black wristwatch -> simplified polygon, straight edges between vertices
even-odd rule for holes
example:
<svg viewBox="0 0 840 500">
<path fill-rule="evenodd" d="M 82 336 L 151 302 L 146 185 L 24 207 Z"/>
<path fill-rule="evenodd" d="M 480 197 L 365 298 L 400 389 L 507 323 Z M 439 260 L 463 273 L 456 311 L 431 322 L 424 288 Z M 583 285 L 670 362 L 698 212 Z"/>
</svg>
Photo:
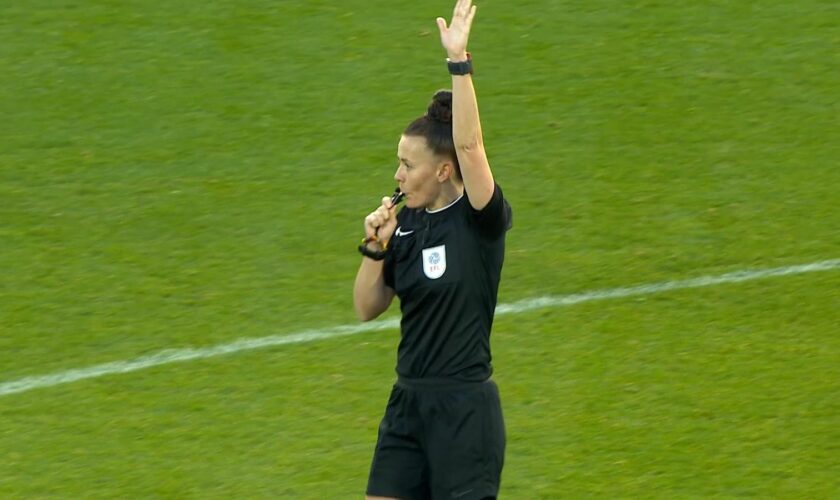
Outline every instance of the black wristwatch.
<svg viewBox="0 0 840 500">
<path fill-rule="evenodd" d="M 358 248 L 359 252 L 363 255 L 374 260 L 379 261 L 384 260 L 388 253 L 387 243 L 382 243 L 380 241 L 375 235 L 374 237 L 364 238 Z M 382 244 L 383 248 L 383 249 L 378 251 L 369 249 L 367 246 L 367 244 L 374 241 Z"/>
<path fill-rule="evenodd" d="M 452 75 L 456 75 L 460 76 L 462 75 L 473 74 L 473 68 L 471 54 L 467 51 L 467 60 L 459 62 L 453 62 L 447 58 L 447 62 L 449 73 Z"/>
</svg>

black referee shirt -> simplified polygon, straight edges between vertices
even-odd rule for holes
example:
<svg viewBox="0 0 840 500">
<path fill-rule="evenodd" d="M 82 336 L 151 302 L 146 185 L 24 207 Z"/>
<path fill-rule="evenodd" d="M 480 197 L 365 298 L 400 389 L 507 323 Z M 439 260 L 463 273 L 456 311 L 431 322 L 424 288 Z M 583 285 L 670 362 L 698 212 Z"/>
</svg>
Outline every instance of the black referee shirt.
<svg viewBox="0 0 840 500">
<path fill-rule="evenodd" d="M 471 207 L 466 194 L 448 206 L 435 211 L 402 208 L 398 214 L 398 227 L 390 243 L 391 250 L 384 261 L 384 281 L 399 297 L 402 314 L 401 327 L 401 340 L 398 350 L 397 374 L 409 378 L 435 377 L 466 381 L 483 381 L 491 375 L 490 336 L 504 256 L 505 234 L 512 224 L 512 212 L 499 186 L 495 185 L 493 196 L 487 206 L 479 212 Z"/>
</svg>

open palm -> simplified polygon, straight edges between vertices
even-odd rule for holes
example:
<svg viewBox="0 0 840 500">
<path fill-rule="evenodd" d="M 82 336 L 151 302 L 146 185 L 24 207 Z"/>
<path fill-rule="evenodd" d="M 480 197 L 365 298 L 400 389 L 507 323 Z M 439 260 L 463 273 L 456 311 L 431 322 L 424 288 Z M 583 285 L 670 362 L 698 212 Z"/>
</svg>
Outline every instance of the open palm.
<svg viewBox="0 0 840 500">
<path fill-rule="evenodd" d="M 437 18 L 437 22 L 440 32 L 441 42 L 450 59 L 457 60 L 462 60 L 466 58 L 466 51 L 471 25 L 476 12 L 476 6 L 472 4 L 472 0 L 458 0 L 454 9 L 451 22 L 448 27 L 445 18 Z"/>
</svg>

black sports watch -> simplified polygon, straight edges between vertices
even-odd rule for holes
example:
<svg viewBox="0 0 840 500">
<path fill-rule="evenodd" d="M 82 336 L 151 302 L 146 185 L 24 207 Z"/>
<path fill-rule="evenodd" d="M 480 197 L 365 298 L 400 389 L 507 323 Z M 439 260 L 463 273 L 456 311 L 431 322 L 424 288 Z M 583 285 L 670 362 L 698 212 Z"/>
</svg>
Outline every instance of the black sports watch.
<svg viewBox="0 0 840 500">
<path fill-rule="evenodd" d="M 449 73 L 452 75 L 456 75 L 460 76 L 462 75 L 473 74 L 473 69 L 471 53 L 467 52 L 467 60 L 459 62 L 454 62 L 447 58 L 447 62 Z"/>
<path fill-rule="evenodd" d="M 382 243 L 383 249 L 378 251 L 369 249 L 367 246 L 367 244 L 374 241 L 381 243 L 379 239 L 375 237 L 364 238 L 358 248 L 359 251 L 362 255 L 377 261 L 384 260 L 388 253 L 387 243 Z"/>
</svg>

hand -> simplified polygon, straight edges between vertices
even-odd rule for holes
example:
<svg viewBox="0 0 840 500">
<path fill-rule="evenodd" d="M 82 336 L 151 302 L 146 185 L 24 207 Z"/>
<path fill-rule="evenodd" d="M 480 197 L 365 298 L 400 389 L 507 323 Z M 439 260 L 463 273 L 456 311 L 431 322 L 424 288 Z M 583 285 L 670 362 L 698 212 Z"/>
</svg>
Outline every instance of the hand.
<svg viewBox="0 0 840 500">
<path fill-rule="evenodd" d="M 441 42 L 448 55 L 449 59 L 455 62 L 461 62 L 467 59 L 466 51 L 471 25 L 476 12 L 476 6 L 472 4 L 472 0 L 458 0 L 455 6 L 451 23 L 448 27 L 445 18 L 437 18 L 437 22 L 440 32 Z"/>
<path fill-rule="evenodd" d="M 365 234 L 367 238 L 377 236 L 380 241 L 385 242 L 389 241 L 396 229 L 397 222 L 396 211 L 396 206 L 391 204 L 391 197 L 383 197 L 381 206 L 372 212 L 366 217 L 364 222 Z"/>
</svg>

